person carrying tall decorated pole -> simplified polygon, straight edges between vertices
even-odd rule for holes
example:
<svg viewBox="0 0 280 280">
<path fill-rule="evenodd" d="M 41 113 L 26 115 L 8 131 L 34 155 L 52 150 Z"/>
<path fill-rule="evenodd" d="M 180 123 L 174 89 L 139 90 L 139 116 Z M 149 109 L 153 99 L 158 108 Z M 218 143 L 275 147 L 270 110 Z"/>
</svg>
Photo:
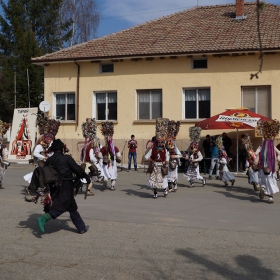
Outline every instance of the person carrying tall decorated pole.
<svg viewBox="0 0 280 280">
<path fill-rule="evenodd" d="M 176 145 L 176 138 L 179 132 L 180 127 L 181 123 L 180 121 L 169 120 L 168 125 L 167 137 L 166 146 L 169 156 L 168 173 L 167 177 L 168 183 L 168 188 L 169 192 L 174 191 L 172 192 L 177 192 L 178 170 L 179 160 L 182 156 L 180 151 L 179 150 Z"/>
<path fill-rule="evenodd" d="M 216 139 L 216 146 L 217 146 L 219 150 L 218 153 L 218 159 L 219 167 L 220 179 L 223 181 L 225 186 L 228 186 L 228 181 L 231 182 L 231 186 L 233 186 L 235 182 L 235 178 L 234 177 L 230 172 L 227 165 L 230 161 L 231 160 L 227 154 L 226 150 L 224 148 L 223 144 L 223 140 L 222 136 L 218 136 Z"/>
<path fill-rule="evenodd" d="M 269 204 L 274 202 L 273 197 L 275 193 L 279 192 L 279 189 L 277 185 L 276 176 L 276 163 L 277 157 L 276 155 L 280 156 L 280 152 L 274 145 L 274 141 L 275 137 L 279 134 L 280 126 L 280 122 L 277 120 L 270 121 L 266 120 L 262 121 L 260 120 L 257 124 L 257 128 L 260 134 L 262 135 L 263 139 L 262 145 L 258 148 L 255 154 L 257 158 L 254 163 L 259 165 L 259 173 L 260 178 L 259 182 L 260 186 L 260 191 L 259 195 L 260 199 L 264 199 L 267 195 Z"/>
<path fill-rule="evenodd" d="M 102 147 L 100 151 L 101 151 L 103 158 L 103 174 L 104 178 L 103 189 L 107 188 L 108 183 L 109 179 L 111 181 L 111 185 L 110 190 L 114 191 L 115 189 L 116 182 L 117 178 L 117 162 L 120 163 L 121 161 L 121 154 L 117 146 L 115 146 L 113 140 L 114 130 L 114 126 L 113 122 L 105 121 L 107 122 L 102 122 L 100 128 L 101 132 L 104 137 L 105 141 L 105 146 Z"/>
<path fill-rule="evenodd" d="M 103 182 L 103 171 L 102 167 L 103 163 L 103 157 L 101 151 L 102 146 L 99 139 L 96 134 L 97 130 L 97 126 L 95 118 L 86 118 L 86 122 L 82 123 L 82 129 L 85 140 L 84 146 L 81 151 L 80 159 L 82 162 L 81 166 L 85 171 L 87 163 L 91 165 L 87 168 L 90 170 L 89 175 L 91 179 L 92 184 L 89 185 L 87 189 L 87 196 L 91 196 L 95 195 L 90 191 L 94 182 Z"/>
<path fill-rule="evenodd" d="M 187 160 L 188 166 L 186 173 L 185 172 L 183 176 L 190 182 L 190 188 L 194 187 L 194 180 L 201 180 L 203 185 L 204 187 L 206 183 L 206 179 L 200 175 L 199 166 L 199 162 L 202 161 L 203 157 L 200 151 L 198 146 L 199 144 L 201 132 L 201 128 L 199 127 L 190 127 L 189 130 L 189 135 L 191 143 L 190 144 L 186 154 L 182 156 Z"/>
<path fill-rule="evenodd" d="M 249 134 L 246 133 L 242 135 L 241 138 L 242 143 L 246 150 L 246 166 L 248 169 L 246 175 L 247 173 L 248 179 L 248 183 L 253 185 L 255 191 L 259 191 L 259 178 L 258 165 L 254 164 L 254 162 L 256 159 L 256 157 Z"/>
<path fill-rule="evenodd" d="M 165 142 L 167 137 L 168 125 L 169 119 L 165 118 L 156 118 L 156 139 L 155 143 L 152 147 L 144 156 L 144 160 L 150 162 L 150 165 L 146 173 L 150 173 L 148 180 L 148 185 L 153 189 L 154 193 L 154 198 L 157 199 L 157 191 L 161 188 L 164 192 L 164 197 L 168 196 L 168 183 L 167 179 L 168 171 L 168 167 L 167 167 L 169 160 L 169 155 L 165 147 Z"/>
<path fill-rule="evenodd" d="M 4 177 L 6 169 L 10 164 L 7 160 L 7 151 L 8 153 L 6 146 L 3 142 L 3 137 L 6 133 L 9 128 L 9 126 L 6 122 L 2 122 L 0 119 L 0 187 L 2 187 Z"/>
</svg>

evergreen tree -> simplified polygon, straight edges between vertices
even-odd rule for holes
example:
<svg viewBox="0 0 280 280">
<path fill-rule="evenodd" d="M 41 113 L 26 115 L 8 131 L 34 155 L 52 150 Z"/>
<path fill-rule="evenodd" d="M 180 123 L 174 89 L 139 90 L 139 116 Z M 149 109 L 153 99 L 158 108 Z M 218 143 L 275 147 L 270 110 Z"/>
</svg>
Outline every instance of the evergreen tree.
<svg viewBox="0 0 280 280">
<path fill-rule="evenodd" d="M 59 10 L 63 0 L 9 0 L 7 4 L 1 2 L 4 13 L 0 18 L 0 93 L 0 118 L 4 121 L 11 121 L 15 104 L 14 99 L 14 87 L 15 89 L 14 76 L 16 71 L 16 108 L 23 108 L 29 106 L 28 97 L 27 68 L 29 76 L 29 85 L 30 107 L 38 107 L 40 102 L 43 100 L 44 92 L 43 81 L 44 77 L 43 68 L 30 63 L 31 57 L 36 57 L 59 50 L 62 46 L 69 38 L 71 34 L 71 20 L 62 24 L 58 22 Z M 63 37 L 60 36 L 61 30 L 65 31 Z M 3 103 L 8 106 L 2 106 Z"/>
</svg>

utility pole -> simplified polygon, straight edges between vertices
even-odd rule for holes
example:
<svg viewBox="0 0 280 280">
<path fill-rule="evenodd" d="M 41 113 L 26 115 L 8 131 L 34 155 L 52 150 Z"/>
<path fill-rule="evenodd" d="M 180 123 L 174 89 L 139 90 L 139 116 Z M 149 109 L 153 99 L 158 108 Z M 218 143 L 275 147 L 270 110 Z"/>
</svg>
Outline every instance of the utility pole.
<svg viewBox="0 0 280 280">
<path fill-rule="evenodd" d="M 14 72 L 14 107 L 16 110 L 16 72 Z"/>
<path fill-rule="evenodd" d="M 27 78 L 28 92 L 28 97 L 29 109 L 30 107 L 30 96 L 29 83 L 29 73 L 27 68 Z"/>
</svg>

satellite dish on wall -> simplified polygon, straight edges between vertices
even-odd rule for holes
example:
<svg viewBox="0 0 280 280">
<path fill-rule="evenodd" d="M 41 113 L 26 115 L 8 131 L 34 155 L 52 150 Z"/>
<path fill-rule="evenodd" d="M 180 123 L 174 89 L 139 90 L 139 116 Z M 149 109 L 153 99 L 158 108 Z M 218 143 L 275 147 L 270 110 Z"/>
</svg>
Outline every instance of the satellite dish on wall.
<svg viewBox="0 0 280 280">
<path fill-rule="evenodd" d="M 40 110 L 44 112 L 48 112 L 50 110 L 51 106 L 49 102 L 47 101 L 42 101 L 39 105 Z"/>
</svg>

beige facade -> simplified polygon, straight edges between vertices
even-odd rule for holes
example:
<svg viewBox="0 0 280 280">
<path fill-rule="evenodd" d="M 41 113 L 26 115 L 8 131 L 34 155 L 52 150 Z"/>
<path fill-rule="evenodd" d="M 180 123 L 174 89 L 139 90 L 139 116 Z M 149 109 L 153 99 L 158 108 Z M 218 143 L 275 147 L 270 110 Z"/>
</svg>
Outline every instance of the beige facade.
<svg viewBox="0 0 280 280">
<path fill-rule="evenodd" d="M 210 88 L 210 116 L 214 115 L 224 111 L 228 108 L 234 108 L 243 106 L 242 87 L 249 86 L 267 86 L 271 90 L 270 113 L 269 117 L 280 120 L 280 113 L 278 109 L 280 86 L 280 53 L 266 54 L 262 71 L 258 78 L 250 79 L 250 74 L 258 71 L 260 62 L 258 53 L 250 54 L 238 54 L 219 57 L 212 54 L 203 57 L 207 59 L 207 69 L 192 69 L 192 57 L 183 56 L 171 57 L 154 57 L 150 59 L 143 58 L 138 60 L 129 58 L 116 61 L 107 60 L 101 61 L 101 63 L 114 63 L 114 69 L 113 73 L 100 73 L 100 63 L 87 61 L 58 62 L 49 64 L 44 66 L 45 74 L 45 99 L 51 103 L 51 109 L 48 116 L 56 117 L 56 93 L 75 93 L 76 121 L 62 122 L 57 137 L 65 141 L 75 159 L 80 158 L 77 146 L 81 146 L 83 139 L 81 125 L 86 119 L 96 117 L 96 107 L 95 92 L 117 92 L 117 121 L 115 121 L 115 144 L 122 150 L 126 141 L 134 133 L 139 143 L 138 154 L 138 162 L 145 149 L 146 142 L 155 134 L 155 120 L 138 120 L 138 105 L 137 90 L 145 90 L 160 89 L 162 93 L 162 116 L 174 120 L 182 120 L 182 125 L 176 142 L 180 150 L 187 149 L 189 141 L 188 128 L 202 119 L 185 119 L 184 89 Z M 224 131 L 210 131 L 202 131 L 202 139 L 206 134 L 215 135 Z M 236 131 L 227 131 L 236 144 Z M 126 161 L 128 150 L 125 145 L 124 160 Z M 261 139 L 256 139 L 254 144 L 259 144 Z M 99 130 L 98 137 L 103 138 Z M 254 130 L 249 133 L 254 136 Z"/>
</svg>

